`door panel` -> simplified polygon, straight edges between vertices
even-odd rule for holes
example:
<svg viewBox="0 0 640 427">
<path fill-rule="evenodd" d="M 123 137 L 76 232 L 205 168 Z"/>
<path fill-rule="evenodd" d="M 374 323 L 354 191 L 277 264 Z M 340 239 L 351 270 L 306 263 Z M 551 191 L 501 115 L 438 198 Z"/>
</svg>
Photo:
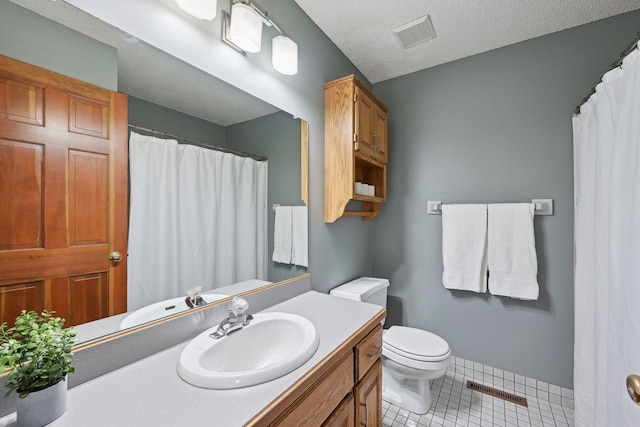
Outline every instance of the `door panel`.
<svg viewBox="0 0 640 427">
<path fill-rule="evenodd" d="M 0 167 L 3 172 L 0 177 L 0 294 L 11 300 L 12 308 L 1 306 L 0 321 L 12 322 L 16 311 L 26 307 L 18 307 L 18 297 L 10 296 L 23 286 L 23 303 L 53 311 L 74 325 L 126 311 L 126 259 L 116 264 L 109 262 L 109 252 L 116 251 L 126 254 L 127 218 L 127 101 L 126 96 L 0 56 Z M 41 290 L 36 292 L 33 284 L 27 292 L 25 283 L 38 283 Z"/>
<path fill-rule="evenodd" d="M 52 280 L 51 289 L 51 306 L 56 307 L 57 314 L 67 320 L 66 325 L 75 325 L 99 319 L 109 315 L 109 296 L 108 273 L 97 273 L 84 275 L 57 278 Z"/>
<path fill-rule="evenodd" d="M 0 118 L 23 123 L 43 126 L 43 109 L 44 89 L 40 87 L 15 80 L 0 77 Z"/>
<path fill-rule="evenodd" d="M 72 94 L 69 98 L 69 131 L 76 133 L 108 139 L 109 124 L 109 105 L 95 100 L 81 98 Z"/>
<path fill-rule="evenodd" d="M 0 287 L 0 310 L 4 313 L 7 318 L 14 319 L 19 315 L 22 309 L 40 312 L 44 309 L 44 281 L 35 281 L 37 282 L 23 283 Z"/>
<path fill-rule="evenodd" d="M 0 210 L 0 250 L 13 250 L 43 247 L 43 231 L 42 179 L 43 157 L 43 147 L 38 144 L 33 144 L 4 140 L 0 140 L 0 194 L 2 194 L 2 202 Z"/>
<path fill-rule="evenodd" d="M 91 244 L 108 244 L 109 203 L 108 156 L 103 154 L 87 153 L 69 149 L 68 188 L 69 239 L 68 244 L 72 246 Z"/>
</svg>

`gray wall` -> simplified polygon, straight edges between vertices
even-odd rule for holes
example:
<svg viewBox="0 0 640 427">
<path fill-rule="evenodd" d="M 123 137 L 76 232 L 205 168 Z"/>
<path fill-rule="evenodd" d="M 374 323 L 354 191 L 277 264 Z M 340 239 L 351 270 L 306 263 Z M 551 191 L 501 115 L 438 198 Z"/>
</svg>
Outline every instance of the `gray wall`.
<svg viewBox="0 0 640 427">
<path fill-rule="evenodd" d="M 270 281 L 277 282 L 306 272 L 307 268 L 277 263 L 272 262 L 274 221 L 275 217 L 271 205 L 276 204 L 287 206 L 305 205 L 301 200 L 301 178 L 300 155 L 301 127 L 300 120 L 295 120 L 288 113 L 280 112 L 227 127 L 227 147 L 241 151 L 266 156 L 268 160 L 268 233 L 269 239 L 268 252 L 269 258 L 268 267 L 268 276 Z"/>
<path fill-rule="evenodd" d="M 325 292 L 338 285 L 357 277 L 370 274 L 372 266 L 370 249 L 372 244 L 372 224 L 355 217 L 343 218 L 332 224 L 324 224 L 324 83 L 355 72 L 364 82 L 368 82 L 330 40 L 308 17 L 293 0 L 274 0 L 269 3 L 269 12 L 296 42 L 299 47 L 299 71 L 297 75 L 289 77 L 280 75 L 270 69 L 270 49 L 267 49 L 255 58 L 256 66 L 270 71 L 274 78 L 281 79 L 290 91 L 296 91 L 304 100 L 305 105 L 300 105 L 301 111 L 298 115 L 309 122 L 309 217 L 310 265 L 309 270 L 312 274 L 312 285 L 315 290 Z M 263 99 L 291 113 L 297 113 L 297 110 L 288 110 L 272 99 Z"/>
<path fill-rule="evenodd" d="M 130 96 L 128 97 L 129 105 L 129 124 L 135 125 L 193 139 L 208 144 L 223 147 L 226 145 L 226 131 L 225 127 L 146 101 Z"/>
<path fill-rule="evenodd" d="M 424 328 L 440 335 L 449 342 L 455 355 L 571 388 L 573 365 L 573 182 L 571 117 L 574 108 L 637 33 L 640 12 L 634 12 L 510 46 L 374 85 L 374 91 L 390 109 L 388 200 L 373 226 L 373 275 L 390 278 L 390 317 L 391 322 Z M 533 198 L 553 198 L 555 203 L 554 216 L 535 216 L 536 242 L 539 266 L 540 299 L 534 303 L 483 294 L 447 290 L 442 286 L 441 217 L 426 215 L 426 200 L 441 200 L 446 203 L 528 202 Z"/>
<path fill-rule="evenodd" d="M 76 78 L 112 90 L 117 90 L 117 50 L 113 48 L 49 20 L 28 10 L 13 4 L 6 0 L 0 0 L 0 54 L 50 70 Z"/>
</svg>

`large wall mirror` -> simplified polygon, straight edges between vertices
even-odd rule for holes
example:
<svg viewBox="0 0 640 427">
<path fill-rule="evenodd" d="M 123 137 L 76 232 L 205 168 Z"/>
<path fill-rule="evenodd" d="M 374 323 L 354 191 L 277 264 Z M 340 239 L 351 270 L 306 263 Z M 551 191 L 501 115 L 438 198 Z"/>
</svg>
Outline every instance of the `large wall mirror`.
<svg viewBox="0 0 640 427">
<path fill-rule="evenodd" d="M 17 4 L 118 49 L 118 91 L 129 95 L 129 131 L 157 140 L 176 140 L 180 143 L 192 145 L 213 146 L 251 158 L 265 158 L 268 165 L 266 203 L 260 201 L 266 210 L 265 277 L 244 276 L 240 273 L 208 283 L 193 282 L 180 284 L 173 295 L 166 294 L 160 301 L 148 299 L 129 304 L 129 312 L 77 325 L 80 343 L 175 314 L 190 309 L 185 304 L 188 291 L 195 286 L 201 286 L 205 302 L 210 303 L 307 273 L 307 268 L 301 265 L 273 262 L 275 216 L 276 206 L 305 206 L 306 182 L 305 123 L 278 109 L 120 31 L 76 9 L 65 11 L 70 6 L 56 2 L 37 2 L 16 0 Z M 136 232 L 131 224 L 129 234 Z M 130 208 L 137 201 L 131 200 Z"/>
</svg>

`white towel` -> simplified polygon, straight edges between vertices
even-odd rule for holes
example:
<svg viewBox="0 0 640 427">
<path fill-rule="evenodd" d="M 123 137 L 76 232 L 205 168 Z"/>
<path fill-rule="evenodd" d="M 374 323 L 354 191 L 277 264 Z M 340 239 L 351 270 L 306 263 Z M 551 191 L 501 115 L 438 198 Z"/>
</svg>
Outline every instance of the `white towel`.
<svg viewBox="0 0 640 427">
<path fill-rule="evenodd" d="M 483 204 L 449 205 L 442 205 L 442 220 L 443 234 L 442 238 L 443 260 L 443 283 L 446 288 L 464 290 L 482 293 L 487 291 L 487 280 L 486 276 L 487 264 L 486 252 L 487 238 L 487 205 Z"/>
<path fill-rule="evenodd" d="M 539 295 L 539 289 L 537 281 L 537 258 L 536 254 L 533 219 L 534 215 L 534 205 L 529 203 L 519 204 L 490 204 L 488 208 L 488 252 L 489 290 L 491 294 L 526 300 L 537 300 Z"/>
<path fill-rule="evenodd" d="M 274 242 L 273 261 L 280 263 L 290 264 L 292 260 L 292 207 L 290 206 L 276 206 L 275 209 L 274 232 Z"/>
<path fill-rule="evenodd" d="M 308 221 L 307 206 L 294 206 L 292 212 L 292 264 L 308 267 Z"/>
</svg>

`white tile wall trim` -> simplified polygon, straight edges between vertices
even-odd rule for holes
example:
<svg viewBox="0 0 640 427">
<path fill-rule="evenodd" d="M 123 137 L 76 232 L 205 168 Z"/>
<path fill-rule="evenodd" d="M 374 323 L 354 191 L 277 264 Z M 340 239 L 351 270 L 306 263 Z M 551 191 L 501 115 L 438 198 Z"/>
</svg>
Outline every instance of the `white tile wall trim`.
<svg viewBox="0 0 640 427">
<path fill-rule="evenodd" d="M 573 390 L 479 363 L 452 356 L 452 361 L 445 376 L 432 382 L 431 387 L 433 401 L 430 411 L 425 415 L 414 414 L 383 400 L 383 427 L 490 427 L 494 426 L 507 427 L 570 427 L 574 426 L 573 397 Z M 481 384 L 526 397 L 529 406 L 525 407 L 466 388 L 466 380 L 471 380 Z"/>
</svg>

